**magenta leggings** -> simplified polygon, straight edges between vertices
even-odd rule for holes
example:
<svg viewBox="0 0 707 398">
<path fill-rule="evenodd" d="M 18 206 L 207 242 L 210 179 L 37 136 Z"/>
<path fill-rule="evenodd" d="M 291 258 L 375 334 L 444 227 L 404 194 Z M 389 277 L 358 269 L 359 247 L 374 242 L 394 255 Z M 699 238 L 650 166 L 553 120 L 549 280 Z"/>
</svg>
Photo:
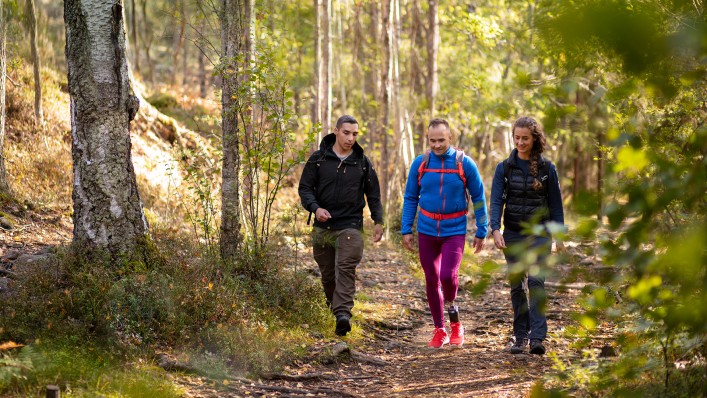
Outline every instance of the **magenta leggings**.
<svg viewBox="0 0 707 398">
<path fill-rule="evenodd" d="M 458 287 L 458 273 L 465 245 L 465 235 L 458 235 L 446 237 L 436 237 L 419 233 L 418 237 L 419 257 L 425 275 L 427 299 L 435 327 L 440 328 L 444 327 L 444 302 L 452 302 L 456 299 Z"/>
</svg>

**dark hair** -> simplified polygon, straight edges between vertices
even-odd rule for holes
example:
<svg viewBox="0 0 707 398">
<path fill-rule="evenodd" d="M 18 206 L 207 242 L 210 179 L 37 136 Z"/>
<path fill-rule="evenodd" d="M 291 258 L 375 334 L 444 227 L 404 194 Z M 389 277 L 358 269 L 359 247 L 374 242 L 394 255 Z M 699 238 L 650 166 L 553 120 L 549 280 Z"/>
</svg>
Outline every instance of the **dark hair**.
<svg viewBox="0 0 707 398">
<path fill-rule="evenodd" d="M 542 189 L 542 184 L 538 178 L 538 163 L 540 156 L 546 148 L 546 140 L 542 125 L 531 117 L 524 116 L 516 120 L 514 124 L 513 123 L 512 134 L 516 128 L 528 128 L 534 140 L 530 158 L 531 162 L 530 167 L 530 172 L 534 179 L 532 187 L 536 190 Z"/>
<path fill-rule="evenodd" d="M 451 132 L 451 130 L 449 124 L 445 119 L 439 118 L 435 118 L 430 121 L 430 122 L 428 126 L 428 131 L 429 129 L 430 128 L 435 127 L 439 125 L 443 125 L 446 126 L 447 130 Z"/>
<path fill-rule="evenodd" d="M 337 129 L 341 127 L 344 123 L 355 124 L 359 124 L 357 120 L 352 116 L 348 115 L 343 115 L 338 119 L 336 123 L 336 127 Z"/>
</svg>

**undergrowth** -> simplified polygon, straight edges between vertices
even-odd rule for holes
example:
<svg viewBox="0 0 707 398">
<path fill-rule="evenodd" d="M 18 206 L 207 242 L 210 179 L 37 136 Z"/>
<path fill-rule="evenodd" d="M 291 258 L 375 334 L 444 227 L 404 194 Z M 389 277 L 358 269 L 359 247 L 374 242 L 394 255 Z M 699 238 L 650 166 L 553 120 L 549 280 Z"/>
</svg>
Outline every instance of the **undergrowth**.
<svg viewBox="0 0 707 398">
<path fill-rule="evenodd" d="M 278 259 L 270 255 L 244 257 L 251 267 L 254 261 L 260 261 L 262 273 L 256 277 L 239 274 L 240 264 L 224 264 L 209 256 L 197 257 L 193 255 L 198 248 L 190 247 L 188 242 L 171 241 L 154 247 L 147 261 L 123 261 L 116 264 L 107 257 L 87 259 L 84 253 L 64 250 L 48 263 L 25 269 L 22 276 L 11 285 L 11 292 L 0 311 L 0 341 L 13 341 L 26 345 L 34 354 L 28 366 L 5 379 L 0 389 L 2 393 L 23 394 L 52 377 L 90 394 L 110 391 L 112 383 L 105 380 L 107 372 L 113 381 L 120 376 L 107 368 L 126 367 L 128 374 L 145 370 L 136 364 L 149 362 L 149 358 L 163 347 L 173 347 L 198 373 L 211 374 L 220 367 L 241 374 L 275 370 L 299 354 L 300 345 L 312 339 L 312 334 L 325 328 L 329 317 L 318 285 L 303 272 L 295 272 L 272 266 Z M 61 361 L 73 351 L 78 355 L 76 370 L 69 373 Z M 21 351 L 6 357 L 19 358 Z"/>
</svg>

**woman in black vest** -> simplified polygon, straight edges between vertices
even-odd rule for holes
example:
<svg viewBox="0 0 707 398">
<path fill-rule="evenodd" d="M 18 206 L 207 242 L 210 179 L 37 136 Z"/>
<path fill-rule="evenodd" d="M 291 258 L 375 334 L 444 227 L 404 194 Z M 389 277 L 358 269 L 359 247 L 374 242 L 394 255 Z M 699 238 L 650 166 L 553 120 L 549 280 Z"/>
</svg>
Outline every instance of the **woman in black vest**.
<svg viewBox="0 0 707 398">
<path fill-rule="evenodd" d="M 561 193 L 555 166 L 541 155 L 546 147 L 546 139 L 541 125 L 531 117 L 521 117 L 514 123 L 512 131 L 515 148 L 507 159 L 498 164 L 493 179 L 491 197 L 491 229 L 495 246 L 503 251 L 509 267 L 512 303 L 514 316 L 513 323 L 514 342 L 509 352 L 514 354 L 523 353 L 530 342 L 530 353 L 542 355 L 546 352 L 543 343 L 547 333 L 547 323 L 545 315 L 545 303 L 544 276 L 535 265 L 543 261 L 550 254 L 552 242 L 546 228 L 537 228 L 551 221 L 564 226 L 564 218 Z M 503 233 L 501 233 L 501 216 L 503 220 Z M 559 241 L 558 248 L 564 249 Z"/>
</svg>

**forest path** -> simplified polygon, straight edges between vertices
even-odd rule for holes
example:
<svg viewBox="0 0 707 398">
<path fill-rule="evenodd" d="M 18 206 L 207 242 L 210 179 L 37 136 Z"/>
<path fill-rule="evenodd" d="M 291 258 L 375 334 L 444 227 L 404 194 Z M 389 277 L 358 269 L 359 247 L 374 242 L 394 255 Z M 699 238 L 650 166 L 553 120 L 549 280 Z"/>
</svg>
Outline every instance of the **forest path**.
<svg viewBox="0 0 707 398">
<path fill-rule="evenodd" d="M 512 335 L 512 314 L 509 288 L 503 273 L 495 274 L 484 294 L 475 297 L 461 289 L 458 301 L 461 320 L 466 329 L 466 343 L 461 347 L 445 347 L 436 350 L 426 347 L 433 330 L 422 279 L 417 278 L 403 259 L 401 250 L 383 245 L 368 245 L 357 273 L 358 305 L 354 308 L 353 335 L 359 334 L 361 338 L 326 339 L 312 349 L 309 357 L 287 368 L 280 374 L 256 381 L 236 380 L 224 385 L 205 386 L 203 378 L 193 377 L 177 378 L 177 382 L 184 387 L 189 397 L 231 397 L 254 396 L 301 397 L 313 396 L 344 397 L 526 397 L 535 382 L 543 377 L 553 364 L 552 356 L 557 355 L 567 361 L 578 357 L 578 352 L 569 349 L 569 342 L 561 337 L 560 331 L 572 323 L 571 314 L 577 307 L 574 302 L 579 290 L 547 288 L 549 298 L 548 313 L 549 335 L 545 343 L 548 353 L 544 356 L 527 354 L 513 355 L 509 352 Z M 480 263 L 489 259 L 505 264 L 502 256 L 488 241 L 485 250 L 478 255 Z M 570 255 L 581 257 L 579 248 L 569 243 Z M 558 276 L 570 271 L 568 266 L 559 266 Z M 330 353 L 343 348 L 345 352 L 333 357 Z M 310 257 L 305 266 L 316 268 Z M 379 310 L 372 312 L 362 300 Z"/>
</svg>

